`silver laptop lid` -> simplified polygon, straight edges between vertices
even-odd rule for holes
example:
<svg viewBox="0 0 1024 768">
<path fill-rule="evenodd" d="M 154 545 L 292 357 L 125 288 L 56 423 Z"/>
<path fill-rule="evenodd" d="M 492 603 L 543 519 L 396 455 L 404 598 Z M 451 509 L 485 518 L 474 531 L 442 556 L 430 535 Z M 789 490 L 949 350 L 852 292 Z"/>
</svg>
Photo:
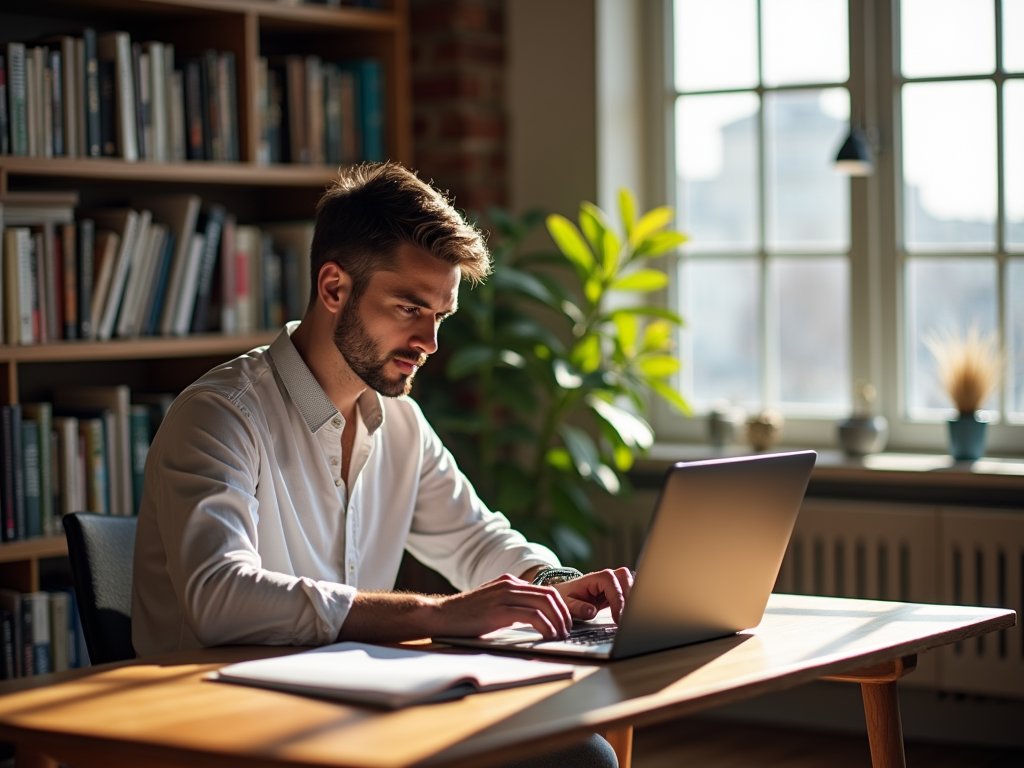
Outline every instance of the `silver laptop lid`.
<svg viewBox="0 0 1024 768">
<path fill-rule="evenodd" d="M 677 463 L 669 469 L 636 568 L 636 577 L 610 658 L 621 658 L 734 633 L 759 624 L 778 574 L 816 458 L 815 451 L 794 452 Z"/>
</svg>

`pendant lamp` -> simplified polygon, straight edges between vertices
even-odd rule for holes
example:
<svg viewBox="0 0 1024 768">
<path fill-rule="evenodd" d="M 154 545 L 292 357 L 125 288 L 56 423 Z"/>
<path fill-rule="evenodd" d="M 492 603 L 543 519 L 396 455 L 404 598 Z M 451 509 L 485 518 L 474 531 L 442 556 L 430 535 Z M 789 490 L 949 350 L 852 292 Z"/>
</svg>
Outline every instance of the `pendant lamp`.
<svg viewBox="0 0 1024 768">
<path fill-rule="evenodd" d="M 835 169 L 839 172 L 852 176 L 868 176 L 872 174 L 874 165 L 872 150 L 859 126 L 851 124 L 850 132 L 838 153 L 835 163 Z"/>
</svg>

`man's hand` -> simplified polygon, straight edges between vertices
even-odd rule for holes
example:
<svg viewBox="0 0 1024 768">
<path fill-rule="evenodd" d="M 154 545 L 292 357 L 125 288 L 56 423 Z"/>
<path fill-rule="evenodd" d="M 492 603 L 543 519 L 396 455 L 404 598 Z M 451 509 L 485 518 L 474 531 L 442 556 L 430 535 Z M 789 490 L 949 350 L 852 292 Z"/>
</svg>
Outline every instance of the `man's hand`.
<svg viewBox="0 0 1024 768">
<path fill-rule="evenodd" d="M 618 623 L 633 583 L 633 572 L 625 567 L 612 570 L 608 569 L 586 574 L 579 578 L 552 586 L 563 599 L 573 619 L 592 620 L 598 611 L 606 607 L 610 607 L 613 620 Z"/>
</svg>

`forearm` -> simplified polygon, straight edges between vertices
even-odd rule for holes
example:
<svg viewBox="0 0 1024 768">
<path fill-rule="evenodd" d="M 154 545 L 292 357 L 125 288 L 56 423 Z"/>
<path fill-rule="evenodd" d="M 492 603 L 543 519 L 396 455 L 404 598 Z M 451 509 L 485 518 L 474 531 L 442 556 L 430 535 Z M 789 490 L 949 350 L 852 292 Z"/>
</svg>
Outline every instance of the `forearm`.
<svg viewBox="0 0 1024 768">
<path fill-rule="evenodd" d="M 440 633 L 440 599 L 431 596 L 411 593 L 400 593 L 369 591 L 361 591 L 356 594 L 339 634 L 338 641 L 397 642 L 427 638 Z"/>
</svg>

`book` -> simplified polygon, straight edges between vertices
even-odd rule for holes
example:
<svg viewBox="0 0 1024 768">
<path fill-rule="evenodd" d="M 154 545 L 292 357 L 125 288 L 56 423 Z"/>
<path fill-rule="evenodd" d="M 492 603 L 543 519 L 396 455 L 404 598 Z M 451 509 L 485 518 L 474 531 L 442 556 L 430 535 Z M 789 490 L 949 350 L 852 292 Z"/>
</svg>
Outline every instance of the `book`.
<svg viewBox="0 0 1024 768">
<path fill-rule="evenodd" d="M 185 62 L 183 75 L 184 107 L 186 158 L 190 160 L 205 160 L 207 149 L 207 123 L 204 112 L 203 83 L 202 67 L 200 61 L 196 59 L 191 59 Z"/>
<path fill-rule="evenodd" d="M 107 453 L 110 483 L 110 513 L 117 515 L 131 515 L 132 503 L 130 441 L 130 388 L 126 385 L 107 386 L 58 387 L 54 389 L 54 410 L 62 415 L 79 415 L 69 409 L 92 409 L 106 411 L 110 414 L 104 416 Z"/>
<path fill-rule="evenodd" d="M 42 533 L 40 459 L 39 428 L 38 422 L 29 418 L 24 418 L 21 425 L 21 455 L 24 489 L 25 529 L 24 538 L 40 537 Z"/>
<path fill-rule="evenodd" d="M 95 222 L 90 218 L 85 218 L 78 221 L 78 238 L 76 282 L 78 294 L 77 304 L 78 330 L 77 337 L 83 339 L 92 339 L 92 328 L 91 312 L 93 289 L 95 254 Z"/>
<path fill-rule="evenodd" d="M 25 156 L 29 154 L 28 139 L 27 88 L 25 61 L 26 50 L 24 43 L 10 42 L 6 48 L 8 103 L 8 116 L 10 135 L 10 155 Z"/>
<path fill-rule="evenodd" d="M 168 91 L 169 149 L 170 153 L 169 160 L 176 162 L 181 162 L 187 159 L 186 142 L 185 102 L 183 73 L 176 69 L 168 78 L 167 87 Z"/>
<path fill-rule="evenodd" d="M 79 330 L 78 300 L 79 296 L 78 282 L 79 260 L 77 245 L 77 226 L 73 223 L 60 225 L 60 242 L 62 276 L 61 293 L 63 321 L 62 337 L 71 340 L 77 339 Z"/>
<path fill-rule="evenodd" d="M 100 77 L 95 29 L 85 28 L 82 34 L 82 52 L 85 113 L 84 127 L 85 131 L 85 141 L 84 154 L 89 157 L 99 157 L 104 154 L 102 143 Z"/>
<path fill-rule="evenodd" d="M 142 404 L 132 404 L 129 411 L 132 495 L 132 514 L 138 514 L 142 499 L 146 461 L 150 445 L 150 411 L 149 406 Z"/>
<path fill-rule="evenodd" d="M 160 162 L 167 162 L 169 158 L 168 145 L 168 132 L 169 124 L 167 108 L 167 73 L 165 69 L 166 58 L 163 43 L 154 41 L 145 43 L 145 50 L 148 57 L 150 101 L 151 145 L 151 159 Z"/>
<path fill-rule="evenodd" d="M 2 537 L 4 541 L 14 541 L 23 537 L 24 527 L 24 498 L 22 484 L 23 480 L 21 460 L 21 405 L 0 405 L 0 471 L 2 498 L 0 502 L 0 515 L 2 515 Z"/>
<path fill-rule="evenodd" d="M 67 156 L 64 93 L 64 78 L 63 55 L 62 50 L 51 49 L 49 52 L 47 74 L 47 102 L 50 113 L 48 119 L 51 139 L 52 155 L 58 157 Z"/>
<path fill-rule="evenodd" d="M 97 339 L 103 314 L 105 298 L 108 292 L 115 264 L 120 247 L 121 238 L 117 232 L 106 230 L 98 230 L 95 235 L 94 256 L 94 267 L 95 279 L 93 284 L 92 297 L 89 313 L 89 336 L 84 338 Z"/>
<path fill-rule="evenodd" d="M 0 680 L 9 680 L 17 678 L 15 642 L 15 620 L 13 614 L 5 608 L 0 608 Z"/>
<path fill-rule="evenodd" d="M 141 333 L 146 336 L 157 335 L 160 331 L 160 325 L 164 304 L 166 300 L 171 265 L 176 251 L 175 235 L 168 231 L 164 243 L 164 249 L 154 273 L 153 292 L 149 301 L 149 314 Z"/>
<path fill-rule="evenodd" d="M 260 259 L 260 231 L 257 227 L 249 225 L 237 225 L 235 229 L 235 316 L 236 328 L 239 333 L 248 333 L 262 327 L 260 322 L 261 314 L 256 310 L 261 305 L 261 291 L 256 290 L 261 280 L 258 264 Z"/>
<path fill-rule="evenodd" d="M 311 285 L 311 251 L 314 221 L 304 221 L 275 223 L 263 225 L 263 230 L 271 235 L 275 248 L 282 253 L 284 299 L 286 319 L 300 319 L 310 299 Z"/>
<path fill-rule="evenodd" d="M 4 54 L 0 53 L 0 155 L 6 155 L 10 153 L 8 113 L 7 92 L 7 71 L 6 58 Z"/>
<path fill-rule="evenodd" d="M 572 678 L 574 671 L 573 665 L 486 654 L 447 654 L 377 646 L 353 642 L 341 642 L 297 654 L 243 662 L 229 665 L 210 675 L 211 679 L 338 700 L 392 708 L 458 699 L 470 694 Z"/>
<path fill-rule="evenodd" d="M 53 503 L 54 491 L 51 444 L 53 425 L 52 406 L 49 402 L 22 403 L 23 424 L 35 423 L 37 431 L 36 442 L 38 453 L 38 473 L 41 534 L 47 536 L 59 534 Z M 26 499 L 28 495 L 28 479 L 26 471 Z"/>
<path fill-rule="evenodd" d="M 6 339 L 7 343 L 28 345 L 34 342 L 33 325 L 33 292 L 31 263 L 33 259 L 34 243 L 31 230 L 25 227 L 16 227 L 4 230 L 4 296 Z"/>
<path fill-rule="evenodd" d="M 57 672 L 65 671 L 70 668 L 71 656 L 70 643 L 74 636 L 71 632 L 69 620 L 69 598 L 67 592 L 61 591 L 51 591 L 46 593 L 48 597 L 49 608 L 50 650 L 50 671 Z"/>
<path fill-rule="evenodd" d="M 152 160 L 151 149 L 151 136 L 149 91 L 150 79 L 148 54 L 144 54 L 140 43 L 133 42 L 130 49 L 131 53 L 136 131 L 136 135 L 139 159 Z"/>
<path fill-rule="evenodd" d="M 118 110 L 116 94 L 117 88 L 117 74 L 115 62 L 103 60 L 97 62 L 98 71 L 99 95 L 99 132 L 101 153 L 102 157 L 118 157 L 117 115 Z"/>
<path fill-rule="evenodd" d="M 23 612 L 23 606 L 22 593 L 16 590 L 8 588 L 0 588 L 0 609 L 11 616 L 11 620 L 13 677 L 21 677 L 27 674 L 24 669 L 24 651 L 22 618 Z"/>
<path fill-rule="evenodd" d="M 60 507 L 55 511 L 62 515 L 86 509 L 84 497 L 79 492 L 81 481 L 79 477 L 80 466 L 79 451 L 79 423 L 77 418 L 72 416 L 54 416 L 53 421 L 54 429 L 58 437 L 58 461 L 56 474 L 60 487 Z"/>
<path fill-rule="evenodd" d="M 132 162 L 139 159 L 135 92 L 130 34 L 118 31 L 97 35 L 97 52 L 100 62 L 113 62 L 114 68 L 115 123 L 117 142 L 117 155 L 127 161 Z"/>
<path fill-rule="evenodd" d="M 78 417 L 80 433 L 82 437 L 82 448 L 81 453 L 83 465 L 82 475 L 85 481 L 85 511 L 101 514 L 110 514 L 106 443 L 105 434 L 105 418 L 101 416 L 84 416 Z"/>
<path fill-rule="evenodd" d="M 193 233 L 188 240 L 189 247 L 175 306 L 167 306 L 173 313 L 173 321 L 171 329 L 171 333 L 178 336 L 183 336 L 188 334 L 195 304 L 200 270 L 205 249 L 206 240 L 205 235 L 198 233 Z"/>
<path fill-rule="evenodd" d="M 236 219 L 233 214 L 228 213 L 225 217 L 222 228 L 220 254 L 220 308 L 221 312 L 220 321 L 220 332 L 230 334 L 237 332 L 236 307 L 238 282 L 235 272 L 237 266 L 236 262 L 235 239 Z"/>
<path fill-rule="evenodd" d="M 116 326 L 116 336 L 124 338 L 137 337 L 141 309 L 140 304 L 148 290 L 148 280 L 151 275 L 153 243 L 154 234 L 161 233 L 152 226 L 152 213 L 147 209 L 142 209 L 139 213 L 139 222 L 132 254 Z"/>
<path fill-rule="evenodd" d="M 191 322 L 191 333 L 202 333 L 210 330 L 209 315 L 213 293 L 214 273 L 226 211 L 221 205 L 214 205 L 204 214 L 204 221 L 201 227 L 204 237 L 204 249 L 201 257 Z"/>
<path fill-rule="evenodd" d="M 338 64 L 341 69 L 353 73 L 355 80 L 357 111 L 357 121 L 360 138 L 362 161 L 381 161 L 385 159 L 384 140 L 384 86 L 381 62 L 372 58 L 364 58 Z"/>
<path fill-rule="evenodd" d="M 101 301 L 102 311 L 98 319 L 94 316 L 93 320 L 99 324 L 95 335 L 99 340 L 108 341 L 113 335 L 116 317 L 122 302 L 125 287 L 131 264 L 134 257 L 140 225 L 140 214 L 129 207 L 96 211 L 92 215 L 96 225 L 116 232 L 120 239 L 118 251 L 110 267 L 109 284 Z M 147 215 L 143 222 L 148 229 L 149 219 Z M 94 301 L 101 298 L 98 292 L 94 297 Z"/>
<path fill-rule="evenodd" d="M 51 670 L 50 664 L 51 646 L 50 609 L 50 596 L 48 592 L 41 591 L 24 594 L 22 599 L 30 606 L 31 614 L 31 648 L 32 674 L 48 674 Z"/>
</svg>

